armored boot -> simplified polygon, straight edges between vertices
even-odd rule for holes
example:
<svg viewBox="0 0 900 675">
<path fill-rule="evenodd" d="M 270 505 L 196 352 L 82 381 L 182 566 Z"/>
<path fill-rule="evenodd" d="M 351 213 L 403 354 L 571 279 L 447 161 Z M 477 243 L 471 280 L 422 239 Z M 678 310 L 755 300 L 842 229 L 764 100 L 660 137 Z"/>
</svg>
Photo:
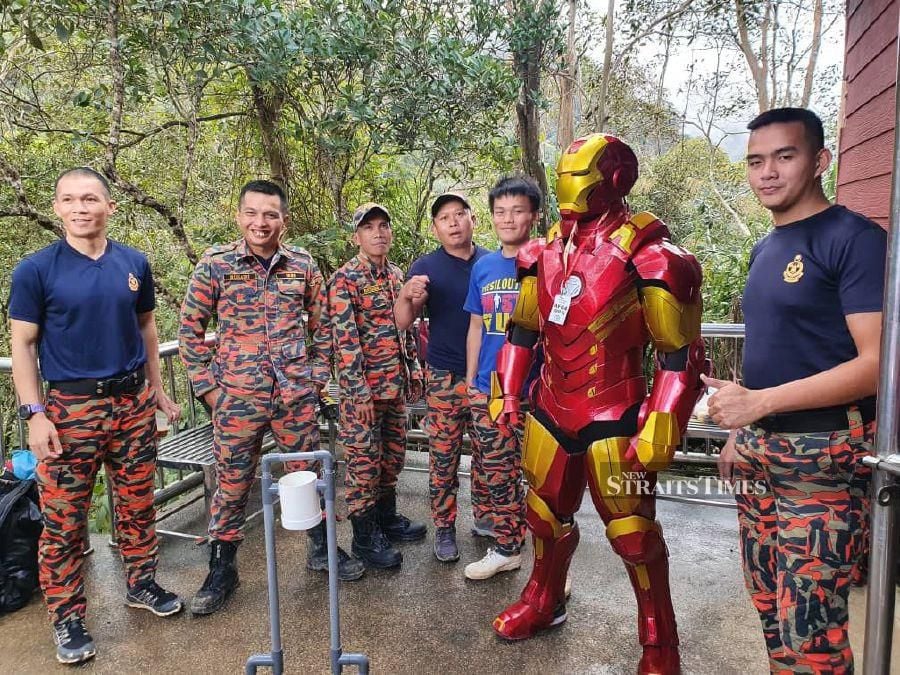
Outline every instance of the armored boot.
<svg viewBox="0 0 900 675">
<path fill-rule="evenodd" d="M 308 536 L 307 553 L 307 569 L 317 571 L 328 571 L 328 552 L 327 547 L 326 524 L 323 519 L 319 524 L 307 531 Z M 351 581 L 360 579 L 366 571 L 361 561 L 348 555 L 342 548 L 338 546 L 338 578 L 343 581 Z"/>
<path fill-rule="evenodd" d="M 381 530 L 392 543 L 403 542 L 412 542 L 422 540 L 426 535 L 427 529 L 425 523 L 413 522 L 405 516 L 397 512 L 395 490 L 391 489 L 380 497 L 376 504 L 375 511 L 376 517 Z"/>
<path fill-rule="evenodd" d="M 545 538 L 533 531 L 535 556 L 532 574 L 518 601 L 503 611 L 493 622 L 493 628 L 500 637 L 509 640 L 519 640 L 531 637 L 542 630 L 562 624 L 567 618 L 565 600 L 565 587 L 569 565 L 579 540 L 577 523 L 563 524 L 564 533 L 555 539 L 550 532 Z"/>
<path fill-rule="evenodd" d="M 680 671 L 679 643 L 669 584 L 667 549 L 658 523 L 637 515 L 613 520 L 607 525 L 607 534 L 614 550 L 624 561 L 637 600 L 639 640 L 643 651 L 637 670 L 639 675 L 678 675 Z"/>
<path fill-rule="evenodd" d="M 207 615 L 215 612 L 222 608 L 228 598 L 240 584 L 235 559 L 238 545 L 234 542 L 213 540 L 210 543 L 210 553 L 209 572 L 200 590 L 196 593 L 191 602 L 191 612 L 196 615 Z"/>
<path fill-rule="evenodd" d="M 360 559 L 366 567 L 382 569 L 396 567 L 402 563 L 402 554 L 392 546 L 380 528 L 373 508 L 364 512 L 350 516 L 353 532 L 352 553 Z"/>
</svg>

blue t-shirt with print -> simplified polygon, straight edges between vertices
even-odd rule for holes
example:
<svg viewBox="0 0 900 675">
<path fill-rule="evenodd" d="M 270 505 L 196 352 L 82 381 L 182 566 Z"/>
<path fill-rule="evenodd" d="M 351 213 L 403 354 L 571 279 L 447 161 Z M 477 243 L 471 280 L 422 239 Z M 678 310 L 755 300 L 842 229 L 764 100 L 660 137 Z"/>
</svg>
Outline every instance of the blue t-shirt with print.
<svg viewBox="0 0 900 675">
<path fill-rule="evenodd" d="M 516 257 L 507 258 L 498 250 L 483 257 L 474 265 L 470 279 L 469 289 L 464 308 L 468 312 L 482 317 L 482 339 L 475 385 L 482 393 L 490 394 L 490 375 L 497 367 L 497 356 L 505 341 L 507 326 L 517 301 L 519 293 L 519 284 L 516 272 Z M 537 358 L 523 390 L 524 395 L 539 369 L 541 359 Z"/>
<path fill-rule="evenodd" d="M 95 260 L 79 252 L 62 239 L 23 259 L 13 271 L 9 311 L 10 318 L 35 324 L 40 327 L 39 356 L 42 376 L 49 381 L 62 381 L 89 378 L 105 378 L 133 370 L 146 363 L 147 355 L 137 316 L 155 309 L 155 295 L 152 274 L 146 257 L 134 249 L 110 240 L 104 253 Z"/>
<path fill-rule="evenodd" d="M 746 329 L 743 369 L 745 385 L 751 389 L 762 389 L 805 378 L 830 369 L 856 357 L 858 353 L 846 322 L 847 314 L 882 311 L 887 233 L 877 224 L 842 206 L 834 205 L 808 218 L 776 228 L 756 244 L 750 256 L 750 267 L 742 302 Z"/>
</svg>

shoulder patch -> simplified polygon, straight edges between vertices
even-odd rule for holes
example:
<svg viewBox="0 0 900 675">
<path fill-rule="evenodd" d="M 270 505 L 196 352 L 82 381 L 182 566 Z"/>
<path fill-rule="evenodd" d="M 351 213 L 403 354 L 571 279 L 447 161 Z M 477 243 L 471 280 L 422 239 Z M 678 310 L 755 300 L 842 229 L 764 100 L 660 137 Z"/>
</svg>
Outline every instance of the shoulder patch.
<svg viewBox="0 0 900 675">
<path fill-rule="evenodd" d="M 210 257 L 227 253 L 235 250 L 239 243 L 240 242 L 231 242 L 223 244 L 217 245 L 208 248 L 204 253 L 204 255 Z"/>
</svg>

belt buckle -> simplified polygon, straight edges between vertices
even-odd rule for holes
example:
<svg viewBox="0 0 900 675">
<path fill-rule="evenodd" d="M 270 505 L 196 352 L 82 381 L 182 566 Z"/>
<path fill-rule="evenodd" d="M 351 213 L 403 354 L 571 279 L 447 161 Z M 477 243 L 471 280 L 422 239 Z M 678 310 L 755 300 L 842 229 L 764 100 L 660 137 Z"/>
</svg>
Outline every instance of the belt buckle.
<svg viewBox="0 0 900 675">
<path fill-rule="evenodd" d="M 105 397 L 109 395 L 108 391 L 109 387 L 109 380 L 96 380 L 95 392 L 98 396 Z"/>
</svg>

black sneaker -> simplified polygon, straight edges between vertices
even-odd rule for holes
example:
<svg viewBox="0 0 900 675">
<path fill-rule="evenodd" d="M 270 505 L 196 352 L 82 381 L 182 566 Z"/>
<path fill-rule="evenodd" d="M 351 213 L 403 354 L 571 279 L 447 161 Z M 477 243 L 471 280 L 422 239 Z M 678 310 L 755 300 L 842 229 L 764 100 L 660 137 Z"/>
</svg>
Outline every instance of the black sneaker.
<svg viewBox="0 0 900 675">
<path fill-rule="evenodd" d="M 85 627 L 83 618 L 75 615 L 54 624 L 54 635 L 57 646 L 57 660 L 64 664 L 76 664 L 90 659 L 95 656 L 96 650 L 93 640 Z"/>
<path fill-rule="evenodd" d="M 183 607 L 182 599 L 178 596 L 161 588 L 153 579 L 139 583 L 134 587 L 129 589 L 126 595 L 126 604 L 131 607 L 145 609 L 161 617 L 172 615 L 181 611 Z"/>
</svg>

